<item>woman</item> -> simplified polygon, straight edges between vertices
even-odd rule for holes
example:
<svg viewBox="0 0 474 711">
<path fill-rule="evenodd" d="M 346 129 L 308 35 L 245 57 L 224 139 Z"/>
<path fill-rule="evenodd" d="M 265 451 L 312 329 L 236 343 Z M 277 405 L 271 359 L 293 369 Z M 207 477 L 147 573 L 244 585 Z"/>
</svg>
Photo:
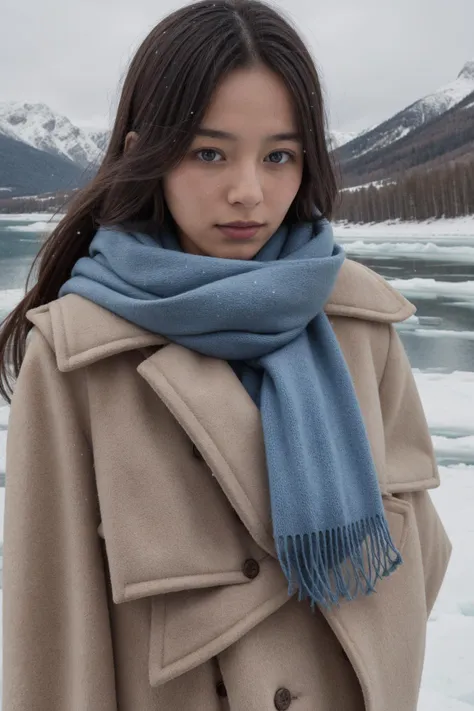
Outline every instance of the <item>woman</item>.
<svg viewBox="0 0 474 711">
<path fill-rule="evenodd" d="M 6 354 L 12 357 L 16 382 L 8 438 L 4 586 L 4 711 L 263 711 L 293 709 L 300 711 L 415 711 L 420 683 L 427 619 L 445 574 L 451 547 L 426 490 L 440 484 L 428 431 L 407 359 L 393 325 L 415 309 L 374 272 L 346 260 L 329 226 L 337 188 L 326 145 L 321 89 L 311 57 L 292 26 L 271 8 L 255 0 L 208 0 L 177 10 L 154 29 L 138 51 L 126 80 L 108 151 L 96 178 L 81 192 L 41 251 L 38 282 L 2 327 L 3 394 L 12 394 Z M 258 223 L 253 227 L 231 226 L 236 222 Z"/>
</svg>

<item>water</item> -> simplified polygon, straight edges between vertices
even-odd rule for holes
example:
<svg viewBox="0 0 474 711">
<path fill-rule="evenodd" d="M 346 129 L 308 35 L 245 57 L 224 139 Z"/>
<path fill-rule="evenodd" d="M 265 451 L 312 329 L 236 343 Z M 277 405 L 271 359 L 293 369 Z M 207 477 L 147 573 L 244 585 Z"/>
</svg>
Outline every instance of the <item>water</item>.
<svg viewBox="0 0 474 711">
<path fill-rule="evenodd" d="M 425 295 L 407 297 L 417 308 L 416 316 L 420 319 L 418 328 L 423 331 L 423 335 L 407 330 L 402 324 L 400 334 L 412 366 L 423 370 L 436 369 L 451 372 L 458 370 L 465 371 L 474 371 L 474 300 L 470 300 L 465 297 L 451 298 L 429 293 Z M 351 258 L 364 264 L 388 279 L 434 279 L 441 282 L 455 283 L 474 281 L 474 265 L 464 265 L 461 254 L 458 262 L 448 261 L 429 260 L 425 255 L 422 259 L 404 258 L 389 258 L 359 257 L 351 254 Z M 452 331 L 452 335 L 438 334 L 439 331 Z M 474 247 L 474 235 L 471 242 Z M 456 245 L 452 244 L 454 253 Z"/>
<path fill-rule="evenodd" d="M 27 221 L 7 221 L 0 219 L 0 323 L 9 312 L 11 299 L 4 299 L 5 291 L 12 289 L 24 289 L 29 270 L 43 240 L 43 236 L 36 231 L 24 232 L 10 231 L 8 227 L 26 225 Z M 3 470 L 4 466 L 1 461 L 5 447 L 5 440 L 7 427 L 6 422 L 0 418 L 0 487 L 4 486 L 5 474 Z M 4 404 L 0 397 L 0 407 Z"/>
<path fill-rule="evenodd" d="M 1 298 L 5 290 L 16 289 L 24 289 L 27 277 L 33 261 L 44 239 L 43 235 L 37 231 L 24 232 L 12 231 L 8 228 L 20 226 L 29 226 L 27 221 L 11 221 L 0 219 L 0 321 L 9 313 L 8 300 L 5 304 Z"/>
<path fill-rule="evenodd" d="M 408 297 L 417 308 L 418 331 L 409 330 L 415 328 L 410 324 L 401 324 L 400 333 L 412 366 L 423 370 L 434 369 L 450 372 L 457 370 L 474 371 L 474 297 L 470 300 L 465 296 L 452 298 L 429 293 Z M 421 259 L 393 257 L 385 253 L 379 257 L 350 254 L 351 258 L 370 267 L 388 279 L 404 279 L 421 278 L 453 283 L 474 281 L 474 265 L 463 262 L 462 251 L 456 259 L 456 248 L 474 245 L 474 236 L 450 237 L 416 237 L 417 242 L 429 242 L 452 249 L 449 259 L 442 261 L 438 258 L 430 260 L 429 254 L 423 254 Z M 7 315 L 9 308 L 8 299 L 2 303 L 1 296 L 6 290 L 24 288 L 26 278 L 33 260 L 41 245 L 43 238 L 42 234 L 35 230 L 18 232 L 9 230 L 12 226 L 28 225 L 28 221 L 0 220 L 0 320 Z M 387 239 L 356 236 L 358 241 L 387 243 Z M 351 239 L 347 237 L 340 241 L 346 243 Z M 404 237 L 396 241 L 410 241 Z"/>
</svg>

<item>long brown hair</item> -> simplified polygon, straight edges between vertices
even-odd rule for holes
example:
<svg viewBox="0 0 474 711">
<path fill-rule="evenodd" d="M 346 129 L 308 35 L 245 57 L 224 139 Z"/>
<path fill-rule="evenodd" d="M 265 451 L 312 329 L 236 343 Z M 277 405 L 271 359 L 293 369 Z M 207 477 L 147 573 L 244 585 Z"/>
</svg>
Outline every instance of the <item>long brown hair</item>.
<svg viewBox="0 0 474 711">
<path fill-rule="evenodd" d="M 281 77 L 292 97 L 305 151 L 302 185 L 285 219 L 292 220 L 311 219 L 312 206 L 316 205 L 324 216 L 330 220 L 337 191 L 336 177 L 326 143 L 326 118 L 319 77 L 310 53 L 293 25 L 271 6 L 258 0 L 203 0 L 178 9 L 161 21 L 148 35 L 133 58 L 125 80 L 108 148 L 97 174 L 85 188 L 79 191 L 68 207 L 67 213 L 40 249 L 29 274 L 27 285 L 37 269 L 37 282 L 3 323 L 0 333 L 0 394 L 9 402 L 25 354 L 27 337 L 32 325 L 26 318 L 27 311 L 54 300 L 77 260 L 88 253 L 89 246 L 99 226 L 145 220 L 159 227 L 169 215 L 162 191 L 162 179 L 186 154 L 219 81 L 234 69 L 265 65 Z M 133 151 L 124 152 L 125 137 L 131 131 L 136 131 L 141 136 Z"/>
</svg>

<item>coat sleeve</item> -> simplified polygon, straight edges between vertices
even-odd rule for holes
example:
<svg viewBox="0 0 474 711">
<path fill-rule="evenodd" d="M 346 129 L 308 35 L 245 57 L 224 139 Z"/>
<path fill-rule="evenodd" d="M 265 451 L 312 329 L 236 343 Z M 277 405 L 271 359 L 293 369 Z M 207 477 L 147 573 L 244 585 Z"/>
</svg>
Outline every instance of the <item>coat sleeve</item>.
<svg viewBox="0 0 474 711">
<path fill-rule="evenodd" d="M 104 559 L 98 534 L 99 515 L 92 457 L 78 399 L 84 374 L 80 371 L 65 374 L 58 371 L 54 354 L 41 334 L 34 329 L 16 386 L 12 403 L 7 441 L 7 464 L 5 505 L 3 623 L 3 711 L 117 711 L 113 657 Z"/>
<path fill-rule="evenodd" d="M 394 327 L 390 326 L 390 343 L 385 370 L 380 387 L 380 396 L 385 438 L 385 457 L 388 482 L 400 482 L 391 488 L 391 493 L 411 504 L 416 518 L 423 563 L 428 615 L 432 609 L 445 575 L 451 554 L 451 544 L 427 489 L 438 487 L 439 475 L 427 422 L 409 361 L 400 338 Z"/>
</svg>

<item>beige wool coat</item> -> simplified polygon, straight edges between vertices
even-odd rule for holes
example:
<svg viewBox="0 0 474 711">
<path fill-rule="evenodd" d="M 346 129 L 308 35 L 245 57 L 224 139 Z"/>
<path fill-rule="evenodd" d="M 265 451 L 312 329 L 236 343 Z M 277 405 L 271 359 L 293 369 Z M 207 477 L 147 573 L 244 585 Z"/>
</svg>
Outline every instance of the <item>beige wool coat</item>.
<svg viewBox="0 0 474 711">
<path fill-rule="evenodd" d="M 390 529 L 405 562 L 392 576 L 378 583 L 376 594 L 312 613 L 308 604 L 288 597 L 287 583 L 275 557 L 261 424 L 258 410 L 226 362 L 200 355 L 135 326 L 77 295 L 69 295 L 28 313 L 34 327 L 13 399 L 8 437 L 4 561 L 4 711 L 371 711 L 415 711 L 423 663 L 427 620 L 449 562 L 450 544 L 427 491 L 440 484 L 429 434 L 409 364 L 393 324 L 411 315 L 415 309 L 377 274 L 347 259 L 326 309 L 351 372 L 370 440 Z"/>
</svg>

